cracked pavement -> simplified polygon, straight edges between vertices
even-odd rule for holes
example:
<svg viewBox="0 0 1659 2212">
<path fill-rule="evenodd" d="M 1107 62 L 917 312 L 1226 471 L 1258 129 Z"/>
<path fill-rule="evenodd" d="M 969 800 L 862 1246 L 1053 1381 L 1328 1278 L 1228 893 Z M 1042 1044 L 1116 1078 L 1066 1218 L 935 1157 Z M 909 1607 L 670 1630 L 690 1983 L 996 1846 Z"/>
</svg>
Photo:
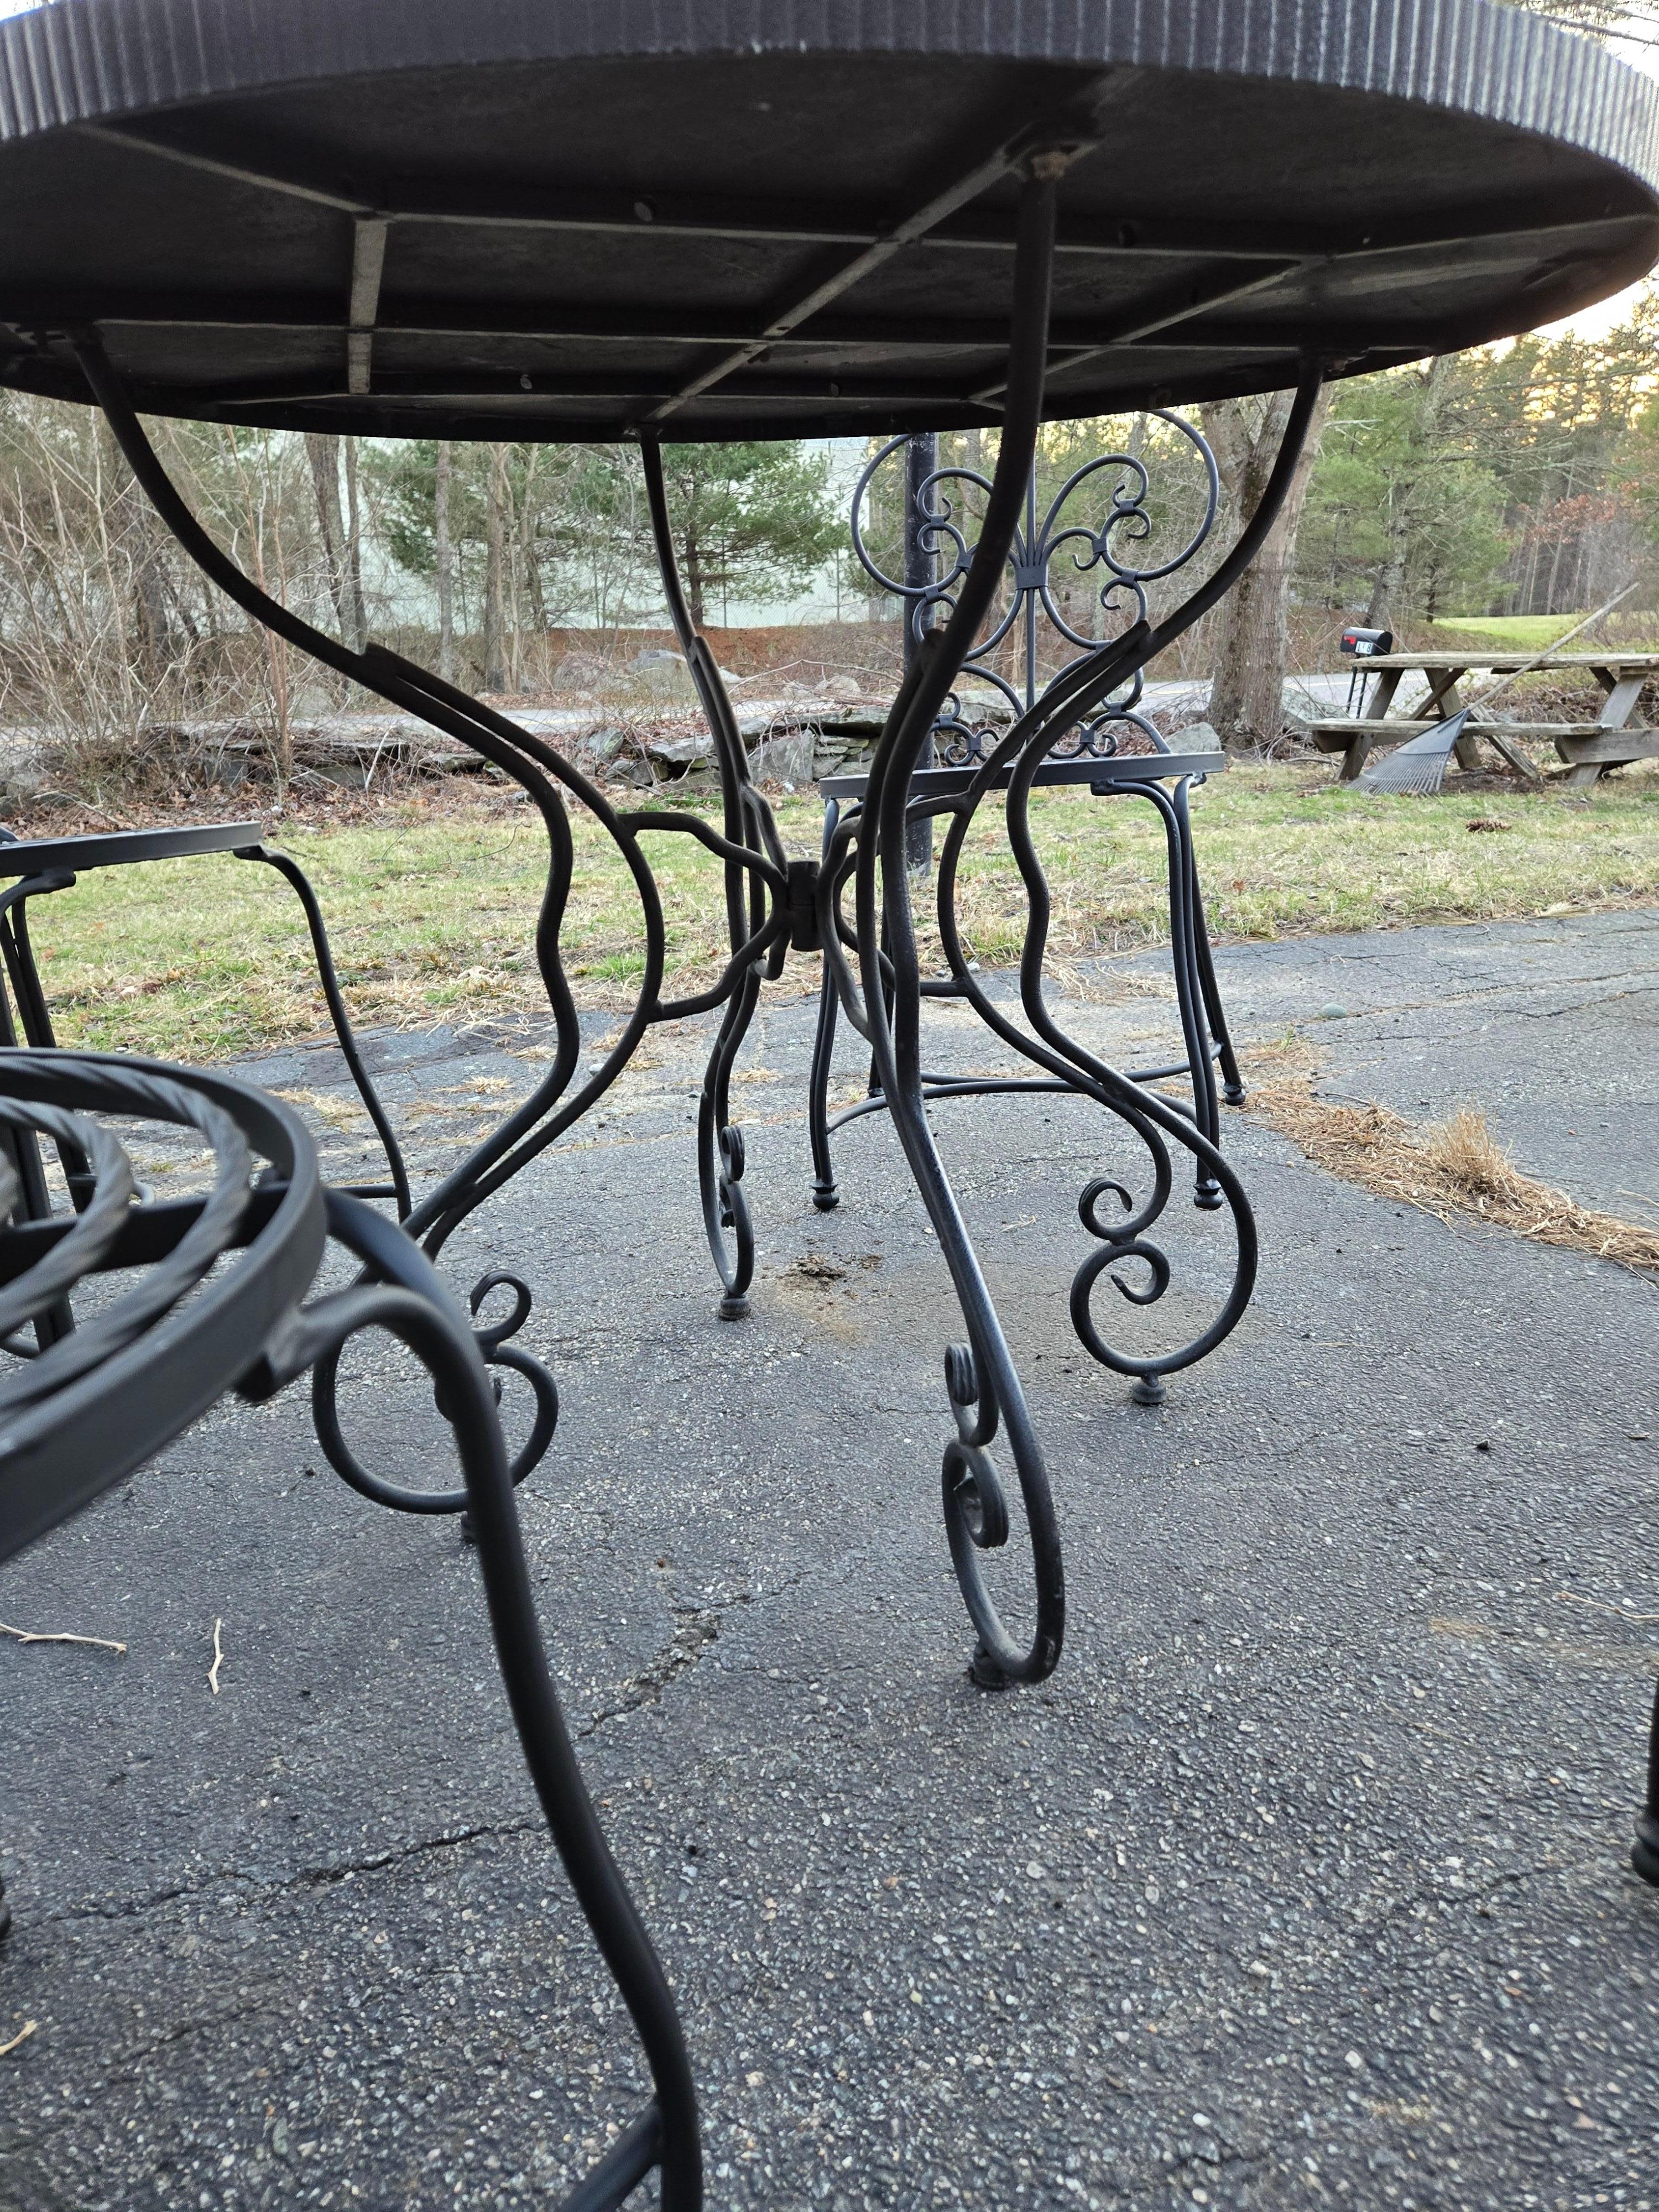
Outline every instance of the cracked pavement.
<svg viewBox="0 0 1659 2212">
<path fill-rule="evenodd" d="M 1085 1181 L 1145 1174 L 1133 1147 L 1079 1103 L 1047 1097 L 941 1104 L 935 1122 L 1032 1398 L 1065 1537 L 1070 1620 L 1060 1672 L 1035 1692 L 978 1692 L 938 1513 L 945 1346 L 960 1335 L 936 1249 L 879 1116 L 840 1138 L 841 1211 L 813 1212 L 800 1106 L 813 1008 L 788 996 L 765 1004 L 738 1091 L 760 1255 L 752 1318 L 720 1322 L 695 1197 L 690 1116 L 706 1024 L 666 1030 L 603 1111 L 455 1237 L 451 1279 L 513 1266 L 537 1292 L 525 1336 L 561 1385 L 559 1436 L 520 1496 L 544 1625 L 591 1787 L 678 1991 L 705 2112 L 711 2206 L 932 2208 L 1630 2207 L 1659 2204 L 1659 1899 L 1626 1870 L 1659 1630 L 1653 1286 L 1600 1262 L 1413 1212 L 1322 1176 L 1272 1131 L 1228 1117 L 1263 1239 L 1256 1299 L 1231 1341 L 1147 1410 L 1079 1349 L 1066 1312 Z M 493 1666 L 474 1565 L 452 1525 L 380 1512 L 326 1473 L 301 1388 L 264 1407 L 224 1406 L 121 1491 L 0 1571 L 0 1620 L 125 1639 L 127 1654 L 0 1641 L 5 1723 L 0 1856 L 17 1924 L 0 1954 L 0 2039 L 39 2027 L 0 2066 L 0 2209 L 520 2206 L 550 2202 L 641 2098 L 638 2056 L 541 1829 Z M 1220 968 L 1242 1035 L 1303 1026 L 1329 1056 L 1330 1084 L 1422 1118 L 1474 1101 L 1530 1170 L 1638 1219 L 1659 1209 L 1659 916 L 1611 916 L 1232 947 Z M 506 1027 L 369 1041 L 421 1176 L 535 1079 L 539 1034 Z M 428 1393 L 378 1340 L 348 1355 L 346 1402 L 386 1468 L 444 1465 Z M 1120 1334 L 1200 1323 L 1224 1283 L 1225 1223 L 1176 1200 L 1167 1217 L 1174 1284 L 1159 1309 L 1096 1309 Z M 1169 1031 L 1161 961 L 1146 954 L 1093 969 L 1070 1018 L 1126 1060 Z M 365 1157 L 337 1055 L 317 1048 L 249 1065 L 256 1079 L 304 1094 L 335 1174 Z M 1000 1054 L 941 1006 L 929 1059 L 984 1069 Z M 1025 1572 L 1018 1526 L 994 1573 L 1017 1609 Z M 215 1619 L 224 1621 L 222 1695 L 206 1685 Z"/>
</svg>

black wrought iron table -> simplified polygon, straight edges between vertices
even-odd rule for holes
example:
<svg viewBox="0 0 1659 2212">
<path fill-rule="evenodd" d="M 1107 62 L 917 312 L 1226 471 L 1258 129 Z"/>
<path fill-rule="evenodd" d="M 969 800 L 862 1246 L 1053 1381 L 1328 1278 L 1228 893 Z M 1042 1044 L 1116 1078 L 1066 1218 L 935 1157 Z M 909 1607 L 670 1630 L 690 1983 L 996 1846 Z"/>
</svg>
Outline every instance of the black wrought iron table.
<svg viewBox="0 0 1659 2212">
<path fill-rule="evenodd" d="M 923 745 L 992 605 L 1044 420 L 1291 389 L 1284 444 L 1259 503 L 1184 602 L 1157 620 L 1136 614 L 1044 689 L 957 789 L 923 787 L 952 835 L 999 789 L 1030 907 L 1019 1012 L 980 1007 L 1042 1071 L 1115 1115 L 1145 1152 L 1145 1182 L 1091 1184 L 1092 1224 L 1113 1260 L 1140 1261 L 1154 1300 L 1170 1273 L 1155 1234 L 1182 1154 L 1213 1179 L 1235 1215 L 1246 1296 L 1249 1207 L 1237 1177 L 1194 1117 L 1067 1036 L 1043 995 L 1047 892 L 1022 825 L 1030 790 L 1057 746 L 1221 599 L 1269 536 L 1324 383 L 1530 328 L 1603 296 L 1646 270 L 1659 246 L 1655 88 L 1538 19 L 1482 0 L 1114 0 L 885 1 L 682 0 L 675 8 L 570 1 L 62 0 L 0 27 L 0 382 L 100 407 L 159 514 L 229 598 L 301 650 L 495 761 L 528 793 L 546 827 L 550 876 L 536 944 L 559 1046 L 535 1093 L 411 1212 L 429 1251 L 595 1103 L 654 1023 L 720 1010 L 697 1127 L 701 1198 L 726 1315 L 744 1311 L 755 1259 L 730 1075 L 763 985 L 797 951 L 826 954 L 845 1018 L 868 1038 L 891 1117 L 962 1306 L 965 1340 L 945 1353 L 945 1520 L 987 1684 L 1043 1677 L 1062 1650 L 1064 1577 L 1049 1480 L 1018 1373 L 927 1120 L 920 1036 L 924 990 L 904 860 Z M 637 443 L 669 607 L 711 725 L 725 799 L 720 827 L 688 811 L 621 808 L 541 740 L 398 653 L 349 650 L 258 590 L 195 521 L 142 428 L 143 411 L 240 426 L 457 439 L 624 440 Z M 999 450 L 975 558 L 892 707 L 863 793 L 846 944 L 833 908 L 837 871 L 785 853 L 677 578 L 660 441 L 963 429 L 994 432 Z M 558 939 L 574 866 L 566 799 L 591 810 L 632 872 L 646 959 L 635 1003 L 596 1072 L 585 1073 Z M 716 984 L 675 996 L 646 839 L 693 836 L 723 869 L 732 954 Z M 985 1578 L 1012 1524 L 992 1445 L 1011 1455 L 1030 1542 L 1034 1589 L 1011 1626 Z"/>
</svg>

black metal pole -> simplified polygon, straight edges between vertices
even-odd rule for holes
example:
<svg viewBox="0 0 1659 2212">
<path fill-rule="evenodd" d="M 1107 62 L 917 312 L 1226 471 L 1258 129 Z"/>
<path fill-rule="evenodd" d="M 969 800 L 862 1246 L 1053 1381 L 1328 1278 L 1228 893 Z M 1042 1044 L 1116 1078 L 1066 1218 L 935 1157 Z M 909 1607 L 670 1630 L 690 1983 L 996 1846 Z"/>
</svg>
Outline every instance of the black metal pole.
<svg viewBox="0 0 1659 2212">
<path fill-rule="evenodd" d="M 935 552 L 922 538 L 927 482 L 938 466 L 938 434 L 930 432 L 913 434 L 906 445 L 903 523 L 903 580 L 907 594 L 926 590 L 935 580 Z M 936 611 L 907 596 L 904 605 L 903 669 L 908 676 L 921 650 L 920 632 L 933 628 Z M 908 825 L 905 862 L 912 872 L 928 869 L 933 854 L 932 817 Z M 931 768 L 936 757 L 931 732 L 925 742 L 917 765 Z"/>
</svg>

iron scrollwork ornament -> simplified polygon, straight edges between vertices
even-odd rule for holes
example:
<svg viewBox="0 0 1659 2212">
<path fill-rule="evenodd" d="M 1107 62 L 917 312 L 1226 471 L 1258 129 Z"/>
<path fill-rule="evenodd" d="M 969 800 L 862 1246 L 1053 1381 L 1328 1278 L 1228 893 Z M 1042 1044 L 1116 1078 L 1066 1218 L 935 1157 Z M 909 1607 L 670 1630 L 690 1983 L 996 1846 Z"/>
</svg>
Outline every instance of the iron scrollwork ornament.
<svg viewBox="0 0 1659 2212">
<path fill-rule="evenodd" d="M 1140 419 L 1161 423 L 1197 459 L 1204 486 L 1198 520 L 1176 550 L 1149 562 L 1131 557 L 1155 535 L 1151 474 L 1140 452 L 1123 451 L 1097 455 L 1071 472 L 1041 508 L 1035 467 L 1027 481 L 1024 508 L 1006 560 L 1006 602 L 965 655 L 957 683 L 969 672 L 1000 695 L 1013 719 L 1035 707 L 1042 688 L 1040 638 L 1044 625 L 1066 646 L 1091 653 L 1103 640 L 1075 626 L 1054 571 L 1062 562 L 1087 583 L 1108 629 L 1121 631 L 1147 617 L 1148 587 L 1176 574 L 1201 551 L 1219 512 L 1219 477 L 1213 454 L 1200 432 L 1176 413 L 1154 409 Z M 931 579 L 921 585 L 887 574 L 869 545 L 871 492 L 884 469 L 909 442 L 903 435 L 882 444 L 864 468 L 854 494 L 849 526 L 856 558 L 876 586 L 904 602 L 904 620 L 919 642 L 953 609 L 976 550 L 969 535 L 968 508 L 989 496 L 990 478 L 963 463 L 935 467 L 915 487 L 910 526 Z M 1125 728 L 1137 729 L 1159 751 L 1169 748 L 1155 725 L 1139 711 L 1145 678 L 1137 668 L 1121 689 L 1053 744 L 1049 757 L 1108 759 L 1115 756 Z M 975 766 L 983 759 L 991 732 L 982 712 L 977 720 L 954 687 L 932 726 L 935 759 L 945 767 Z M 1109 510 L 1098 523 L 1080 518 L 1088 492 L 1105 494 Z M 1012 678 L 996 663 L 1011 647 L 1018 674 Z"/>
<path fill-rule="evenodd" d="M 1181 416 L 1158 410 L 1142 416 L 1135 450 L 1114 451 L 1085 461 L 1040 504 L 1035 462 L 1024 484 L 1023 510 L 1000 568 L 1004 598 L 986 617 L 928 732 L 938 764 L 974 773 L 965 787 L 922 802 L 946 824 L 936 890 L 939 930 L 950 974 L 929 988 L 968 1000 L 994 1033 L 1042 1070 L 1037 1079 L 931 1079 L 923 1088 L 928 1098 L 1034 1087 L 1091 1096 L 1127 1125 L 1147 1155 L 1152 1187 L 1140 1200 L 1117 1177 L 1096 1177 L 1080 1195 L 1079 1218 L 1099 1246 L 1078 1268 L 1069 1305 L 1080 1342 L 1100 1364 L 1133 1378 L 1138 1399 L 1159 1401 L 1165 1376 L 1204 1357 L 1234 1326 L 1252 1288 L 1256 1243 L 1247 1198 L 1219 1158 L 1218 1059 L 1231 1104 L 1244 1096 L 1215 980 L 1193 852 L 1188 802 L 1190 771 L 1169 780 L 1102 774 L 1098 794 L 1139 799 L 1157 813 L 1166 840 L 1172 956 L 1185 1057 L 1171 1065 L 1116 1072 L 1065 1034 L 1043 1000 L 1042 979 L 1051 900 L 1029 819 L 1029 790 L 1053 764 L 1115 762 L 1133 732 L 1139 750 L 1170 756 L 1171 745 L 1142 708 L 1152 588 L 1189 564 L 1210 540 L 1218 510 L 1218 471 L 1206 441 Z M 954 614 L 984 539 L 970 535 L 969 509 L 989 498 L 990 480 L 960 463 L 930 467 L 908 486 L 907 581 L 889 575 L 870 550 L 868 515 L 877 477 L 907 443 L 896 438 L 873 453 L 854 494 L 851 529 L 858 556 L 874 582 L 901 599 L 915 648 L 925 649 L 940 617 Z M 1152 1235 L 1174 1191 L 1172 1146 L 1192 1155 L 1194 1203 L 1203 1212 L 1230 1211 L 1236 1229 L 1233 1276 L 1216 1320 L 1192 1340 L 1152 1353 L 1116 1346 L 1091 1304 L 1103 1275 L 1136 1309 L 1157 1307 L 1174 1278 L 1170 1255 Z M 1018 1026 L 986 993 L 963 942 L 956 908 L 958 866 L 968 830 L 985 798 L 1007 783 L 1006 830 L 1028 901 L 1020 996 L 1030 1028 Z M 1149 555 L 1159 527 L 1144 439 L 1152 423 L 1198 464 L 1200 493 L 1172 549 Z M 813 1096 L 818 1205 L 836 1202 L 828 1144 L 827 1054 L 836 1009 L 827 985 Z M 830 827 L 824 866 L 832 907 L 850 875 L 866 811 L 855 807 Z M 1091 635 L 1073 617 L 1071 579 L 1085 579 L 1107 636 Z M 961 677 L 969 671 L 1000 697 L 1006 714 L 966 708 Z M 1177 1076 L 1192 1082 L 1190 1111 L 1149 1087 Z M 1045 678 L 1042 647 L 1048 638 L 1073 651 Z M 879 1091 L 839 1117 L 836 1125 L 888 1104 Z"/>
</svg>

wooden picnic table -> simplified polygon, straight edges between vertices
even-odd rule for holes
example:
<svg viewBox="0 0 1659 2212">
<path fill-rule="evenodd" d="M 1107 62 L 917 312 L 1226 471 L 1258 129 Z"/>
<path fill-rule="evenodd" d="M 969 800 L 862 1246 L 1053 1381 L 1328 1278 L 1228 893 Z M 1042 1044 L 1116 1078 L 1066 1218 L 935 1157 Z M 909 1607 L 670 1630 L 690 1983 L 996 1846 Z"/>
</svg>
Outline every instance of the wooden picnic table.
<svg viewBox="0 0 1659 2212">
<path fill-rule="evenodd" d="M 1340 781 L 1354 782 L 1374 747 L 1404 742 L 1463 709 L 1460 684 L 1472 672 L 1500 676 L 1527 671 L 1589 672 L 1606 695 L 1598 720 L 1571 722 L 1481 720 L 1478 708 L 1454 746 L 1461 766 L 1470 770 L 1480 765 L 1477 742 L 1484 738 L 1519 775 L 1535 781 L 1540 771 L 1516 740 L 1529 737 L 1551 739 L 1568 769 L 1567 783 L 1593 784 L 1607 769 L 1659 755 L 1659 729 L 1631 725 L 1644 687 L 1659 676 L 1659 653 L 1620 653 L 1605 649 L 1544 655 L 1485 653 L 1464 650 L 1390 653 L 1361 663 L 1364 673 L 1376 677 L 1362 714 L 1317 719 L 1307 725 L 1319 750 L 1345 753 Z M 1414 672 L 1427 677 L 1430 695 L 1406 714 L 1389 713 L 1405 675 Z"/>
</svg>

